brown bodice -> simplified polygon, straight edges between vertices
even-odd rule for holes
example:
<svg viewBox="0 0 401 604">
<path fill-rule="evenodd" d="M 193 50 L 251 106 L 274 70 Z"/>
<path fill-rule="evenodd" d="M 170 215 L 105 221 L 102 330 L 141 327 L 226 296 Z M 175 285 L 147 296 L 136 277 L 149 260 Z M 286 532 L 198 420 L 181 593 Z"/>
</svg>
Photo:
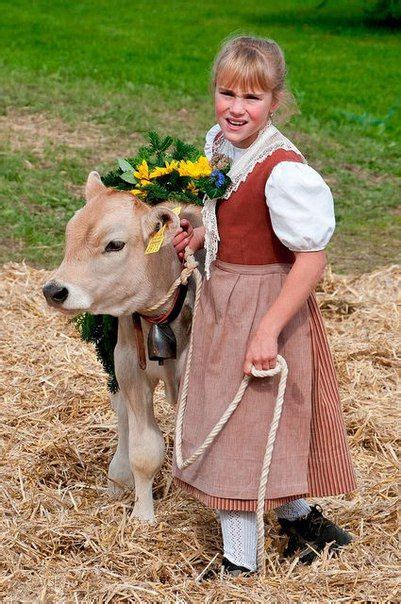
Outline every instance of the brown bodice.
<svg viewBox="0 0 401 604">
<path fill-rule="evenodd" d="M 237 264 L 257 264 L 294 263 L 294 254 L 280 242 L 274 232 L 265 196 L 265 186 L 270 173 L 277 164 L 283 161 L 303 162 L 303 158 L 295 152 L 279 149 L 256 166 L 246 179 L 227 200 L 218 200 L 216 208 L 216 212 L 220 239 L 217 258 L 222 261 Z"/>
</svg>

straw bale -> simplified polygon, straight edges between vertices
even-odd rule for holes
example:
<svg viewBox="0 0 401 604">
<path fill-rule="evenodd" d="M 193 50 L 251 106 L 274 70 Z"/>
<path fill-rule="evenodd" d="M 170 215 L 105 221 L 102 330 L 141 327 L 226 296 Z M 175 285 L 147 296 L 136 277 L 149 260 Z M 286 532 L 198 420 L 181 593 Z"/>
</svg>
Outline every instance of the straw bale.
<svg viewBox="0 0 401 604">
<path fill-rule="evenodd" d="M 214 513 L 172 488 L 170 471 L 174 413 L 165 401 L 161 384 L 155 395 L 156 413 L 167 442 L 167 460 L 155 483 L 157 525 L 141 525 L 132 515 L 134 493 L 127 493 L 115 500 L 107 495 L 106 469 L 116 446 L 116 418 L 110 407 L 105 377 L 91 347 L 83 343 L 67 319 L 47 309 L 39 290 L 48 273 L 20 264 L 8 264 L 3 268 L 1 353 L 4 360 L 1 376 L 1 509 L 0 597 L 3 602 L 321 602 L 399 601 L 397 566 L 397 371 L 400 366 L 396 300 L 401 268 L 395 265 L 366 275 L 343 277 L 327 272 L 317 295 L 325 316 L 338 371 L 348 431 L 360 487 L 358 494 L 324 501 L 324 510 L 355 535 L 355 541 L 336 560 L 324 555 L 309 568 L 278 558 L 284 544 L 271 515 L 267 520 L 267 575 L 263 577 L 197 581 L 206 566 L 218 564 L 221 539 Z"/>
</svg>

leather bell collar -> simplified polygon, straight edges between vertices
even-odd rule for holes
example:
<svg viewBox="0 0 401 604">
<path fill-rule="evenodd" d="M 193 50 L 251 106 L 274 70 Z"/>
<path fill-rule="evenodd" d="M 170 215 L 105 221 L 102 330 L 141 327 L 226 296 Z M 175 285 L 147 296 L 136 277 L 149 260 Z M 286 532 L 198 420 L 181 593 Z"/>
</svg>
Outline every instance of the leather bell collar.
<svg viewBox="0 0 401 604">
<path fill-rule="evenodd" d="M 146 370 L 146 356 L 143 332 L 141 322 L 141 318 L 153 325 L 162 324 L 168 324 L 174 321 L 178 316 L 181 311 L 187 294 L 188 288 L 188 284 L 182 284 L 178 287 L 174 296 L 173 303 L 170 309 L 166 312 L 155 317 L 151 317 L 137 313 L 133 313 L 132 315 L 138 358 L 139 365 L 142 370 Z"/>
</svg>

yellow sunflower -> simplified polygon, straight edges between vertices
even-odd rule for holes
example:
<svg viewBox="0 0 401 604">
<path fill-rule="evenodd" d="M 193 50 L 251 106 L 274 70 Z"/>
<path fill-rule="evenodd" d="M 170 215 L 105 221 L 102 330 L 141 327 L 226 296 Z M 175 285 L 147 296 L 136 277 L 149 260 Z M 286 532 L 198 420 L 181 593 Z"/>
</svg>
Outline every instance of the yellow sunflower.
<svg viewBox="0 0 401 604">
<path fill-rule="evenodd" d="M 196 187 L 193 182 L 190 182 L 187 187 L 187 190 L 191 192 L 192 194 L 197 195 L 199 191 Z"/>
<path fill-rule="evenodd" d="M 177 160 L 172 160 L 170 163 L 166 161 L 165 163 L 165 167 L 157 167 L 152 170 L 149 175 L 149 178 L 153 179 L 161 176 L 169 174 L 175 170 L 178 169 L 179 164 Z"/>
<path fill-rule="evenodd" d="M 130 193 L 134 195 L 140 199 L 146 199 L 147 194 L 146 190 L 137 189 L 133 189 L 129 191 L 131 192 Z"/>
<path fill-rule="evenodd" d="M 139 180 L 141 185 L 145 186 L 149 184 L 150 184 L 150 177 L 149 168 L 147 163 L 144 159 L 141 164 L 138 167 L 136 171 L 134 171 L 134 176 Z"/>
<path fill-rule="evenodd" d="M 194 178 L 199 178 L 210 175 L 212 171 L 212 168 L 208 160 L 205 156 L 201 156 L 196 162 L 188 161 L 183 160 L 179 162 L 179 166 L 178 171 L 181 176 L 186 176 Z"/>
</svg>

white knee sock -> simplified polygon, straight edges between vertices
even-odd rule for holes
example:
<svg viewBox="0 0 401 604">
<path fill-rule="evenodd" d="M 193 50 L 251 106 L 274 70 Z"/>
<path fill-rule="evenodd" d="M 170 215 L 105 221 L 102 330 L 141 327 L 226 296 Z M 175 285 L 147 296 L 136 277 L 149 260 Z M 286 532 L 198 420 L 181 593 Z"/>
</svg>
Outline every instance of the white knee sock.
<svg viewBox="0 0 401 604">
<path fill-rule="evenodd" d="M 234 564 L 245 567 L 252 571 L 257 570 L 257 526 L 256 513 L 252 512 L 218 510 L 218 514 L 221 523 L 223 542 L 223 555 Z M 278 518 L 280 518 L 292 521 L 305 516 L 310 512 L 310 507 L 304 499 L 298 499 L 278 507 L 274 510 Z"/>
<path fill-rule="evenodd" d="M 257 530 L 256 513 L 252 512 L 232 511 L 220 510 L 218 513 L 220 518 L 223 540 L 223 555 L 234 564 L 244 567 L 252 571 L 257 570 Z"/>
<path fill-rule="evenodd" d="M 303 499 L 298 499 L 278 507 L 274 510 L 277 517 L 283 519 L 293 521 L 297 519 L 308 515 L 311 509 L 308 503 Z"/>
</svg>

